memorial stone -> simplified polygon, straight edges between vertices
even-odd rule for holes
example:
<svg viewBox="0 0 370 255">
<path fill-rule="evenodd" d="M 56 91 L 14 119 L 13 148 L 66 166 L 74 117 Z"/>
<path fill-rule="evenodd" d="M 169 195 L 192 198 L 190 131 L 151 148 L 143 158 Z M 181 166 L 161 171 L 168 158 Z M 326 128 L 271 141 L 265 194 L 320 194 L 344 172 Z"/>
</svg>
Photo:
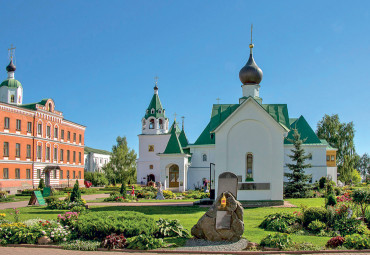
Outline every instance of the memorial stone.
<svg viewBox="0 0 370 255">
<path fill-rule="evenodd" d="M 218 187 L 218 191 L 217 195 L 219 196 L 221 194 L 225 192 L 229 192 L 234 195 L 235 198 L 237 198 L 238 178 L 234 173 L 229 172 L 225 172 L 219 175 Z"/>
</svg>

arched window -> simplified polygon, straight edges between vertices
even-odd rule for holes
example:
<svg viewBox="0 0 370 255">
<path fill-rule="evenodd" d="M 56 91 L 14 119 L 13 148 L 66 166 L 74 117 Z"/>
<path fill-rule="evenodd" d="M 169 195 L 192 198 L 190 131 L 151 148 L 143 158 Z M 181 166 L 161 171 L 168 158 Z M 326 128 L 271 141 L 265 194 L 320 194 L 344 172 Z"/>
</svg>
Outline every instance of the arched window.
<svg viewBox="0 0 370 255">
<path fill-rule="evenodd" d="M 151 109 L 151 114 L 154 114 L 155 112 L 155 110 L 153 109 Z"/>
<path fill-rule="evenodd" d="M 14 103 L 15 101 L 15 96 L 13 95 L 11 95 L 11 102 Z"/>
<path fill-rule="evenodd" d="M 154 129 L 154 119 L 152 119 L 150 120 L 149 129 Z"/>
<path fill-rule="evenodd" d="M 159 119 L 159 128 L 162 129 L 163 129 L 163 120 L 161 119 Z"/>
<path fill-rule="evenodd" d="M 49 103 L 49 111 L 52 112 L 52 103 Z"/>
<path fill-rule="evenodd" d="M 247 154 L 246 163 L 246 180 L 253 180 L 253 155 L 250 153 Z"/>
<path fill-rule="evenodd" d="M 205 154 L 203 154 L 202 157 L 203 162 L 206 162 L 207 160 L 207 155 Z"/>
<path fill-rule="evenodd" d="M 161 113 L 162 112 L 160 108 L 158 111 L 158 113 Z"/>
</svg>

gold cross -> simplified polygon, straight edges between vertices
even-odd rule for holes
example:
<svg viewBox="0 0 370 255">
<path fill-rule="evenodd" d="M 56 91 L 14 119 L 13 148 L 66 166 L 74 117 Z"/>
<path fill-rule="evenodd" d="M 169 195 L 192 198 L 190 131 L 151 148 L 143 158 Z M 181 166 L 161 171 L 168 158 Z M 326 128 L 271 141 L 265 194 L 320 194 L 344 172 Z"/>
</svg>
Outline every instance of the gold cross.
<svg viewBox="0 0 370 255">
<path fill-rule="evenodd" d="M 15 46 L 14 48 L 12 43 L 11 46 L 8 50 L 8 53 L 11 60 L 13 59 L 14 51 L 16 48 Z"/>
<path fill-rule="evenodd" d="M 177 114 L 175 112 L 174 114 L 174 119 L 176 122 L 176 118 Z"/>
<path fill-rule="evenodd" d="M 216 104 L 219 104 L 219 102 L 221 99 L 219 97 L 217 98 L 216 99 L 218 103 Z"/>
<path fill-rule="evenodd" d="M 155 83 L 156 87 L 157 85 L 157 84 L 159 77 L 157 76 L 154 77 Z"/>
</svg>

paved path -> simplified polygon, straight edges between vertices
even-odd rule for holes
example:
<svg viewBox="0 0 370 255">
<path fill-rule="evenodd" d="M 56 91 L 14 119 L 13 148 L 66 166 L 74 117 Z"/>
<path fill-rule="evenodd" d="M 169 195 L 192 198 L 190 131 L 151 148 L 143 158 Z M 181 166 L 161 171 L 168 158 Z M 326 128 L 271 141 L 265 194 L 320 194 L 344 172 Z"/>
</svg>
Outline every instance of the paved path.
<svg viewBox="0 0 370 255">
<path fill-rule="evenodd" d="M 12 202 L 4 203 L 0 203 L 0 210 L 5 209 L 17 208 L 21 207 L 25 207 L 27 206 L 29 201 L 20 201 L 18 202 Z M 109 194 L 93 194 L 91 195 L 82 195 L 82 198 L 86 200 L 94 200 L 98 198 L 102 198 L 109 197 Z M 59 198 L 62 199 L 64 198 Z"/>
<path fill-rule="evenodd" d="M 57 255 L 81 255 L 85 254 L 90 255 L 96 255 L 100 254 L 111 255 L 117 255 L 126 254 L 135 255 L 164 254 L 169 255 L 173 255 L 176 253 L 162 253 L 159 250 L 158 253 L 152 251 L 152 252 L 148 253 L 144 252 L 140 253 L 136 252 L 118 252 L 96 251 L 75 251 L 58 249 L 46 248 L 32 248 L 10 247 L 0 247 L 0 255 L 25 255 L 23 254 L 31 255 L 38 255 L 43 254 L 50 255 L 48 254 Z M 359 252 L 359 253 L 352 252 L 350 253 L 337 253 L 341 255 L 367 255 L 370 253 L 363 253 Z M 253 252 L 239 252 L 239 254 L 243 254 L 247 255 L 249 254 L 253 254 Z M 335 253 L 317 253 L 314 255 L 335 254 Z M 283 250 L 282 252 L 278 254 L 284 254 Z M 269 252 L 263 254 L 267 255 Z M 201 252 L 196 254 L 202 254 Z M 224 254 L 229 254 L 228 252 Z M 299 254 L 299 252 L 296 253 Z M 194 254 L 196 253 L 191 253 Z"/>
<path fill-rule="evenodd" d="M 127 203 L 113 202 L 101 202 L 97 203 L 86 203 L 90 206 L 193 206 L 193 202 L 135 202 Z"/>
</svg>

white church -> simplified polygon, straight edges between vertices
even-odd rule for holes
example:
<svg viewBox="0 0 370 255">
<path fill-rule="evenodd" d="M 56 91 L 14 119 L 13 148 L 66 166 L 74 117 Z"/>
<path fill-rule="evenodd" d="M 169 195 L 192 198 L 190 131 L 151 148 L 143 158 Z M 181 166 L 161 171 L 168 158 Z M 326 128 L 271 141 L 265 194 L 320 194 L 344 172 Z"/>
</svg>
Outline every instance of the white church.
<svg viewBox="0 0 370 255">
<path fill-rule="evenodd" d="M 184 124 L 181 130 L 176 120 L 169 127 L 169 119 L 165 116 L 165 111 L 159 98 L 157 83 L 154 88 L 154 94 L 142 120 L 142 131 L 139 135 L 139 157 L 137 163 L 137 182 L 143 184 L 150 182 L 161 182 L 164 189 L 183 191 L 202 186 L 203 180 L 210 180 L 212 190 L 218 191 L 218 176 L 225 172 L 233 172 L 238 178 L 238 184 L 237 199 L 242 201 L 259 200 L 279 201 L 283 200 L 283 193 L 284 173 L 289 170 L 285 165 L 291 162 L 289 156 L 293 145 L 287 140 L 292 137 L 293 129 L 297 129 L 302 139 L 307 138 L 303 145 L 306 152 L 313 155 L 308 161 L 313 166 L 305 172 L 312 175 L 312 182 L 318 181 L 322 176 L 326 176 L 337 182 L 336 149 L 329 146 L 327 142 L 318 138 L 303 116 L 296 118 L 290 118 L 286 104 L 269 104 L 263 103 L 260 93 L 260 85 L 263 75 L 262 71 L 255 62 L 253 56 L 253 44 L 250 44 L 250 54 L 247 64 L 239 71 L 239 77 L 242 84 L 242 94 L 237 104 L 213 104 L 210 121 L 194 143 L 189 143 L 184 130 Z"/>
</svg>

